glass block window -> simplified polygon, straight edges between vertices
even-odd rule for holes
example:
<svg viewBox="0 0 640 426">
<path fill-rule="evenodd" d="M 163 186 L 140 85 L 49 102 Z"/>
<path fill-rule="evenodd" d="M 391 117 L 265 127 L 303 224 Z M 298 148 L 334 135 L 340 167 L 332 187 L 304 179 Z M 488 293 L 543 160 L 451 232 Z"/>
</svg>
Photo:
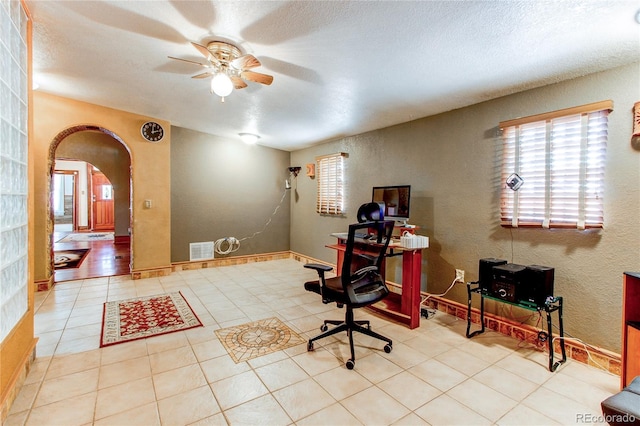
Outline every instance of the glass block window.
<svg viewBox="0 0 640 426">
<path fill-rule="evenodd" d="M 28 186 L 28 143 L 27 139 L 28 121 L 28 54 L 27 37 L 28 19 L 19 0 L 0 1 L 0 27 L 1 31 L 0 44 L 0 341 L 4 340 L 28 309 L 28 210 L 27 206 Z"/>
</svg>

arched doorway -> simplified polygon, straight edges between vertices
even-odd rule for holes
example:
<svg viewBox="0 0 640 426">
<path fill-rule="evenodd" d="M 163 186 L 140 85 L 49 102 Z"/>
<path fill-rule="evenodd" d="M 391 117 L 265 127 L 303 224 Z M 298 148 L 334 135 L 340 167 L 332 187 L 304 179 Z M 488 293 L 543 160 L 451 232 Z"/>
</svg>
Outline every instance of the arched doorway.
<svg viewBox="0 0 640 426">
<path fill-rule="evenodd" d="M 49 154 L 49 185 L 50 191 L 47 226 L 50 258 L 49 272 L 55 282 L 98 277 L 131 274 L 131 246 L 130 241 L 132 224 L 131 183 L 131 156 L 128 147 L 118 136 L 106 129 L 96 126 L 76 126 L 59 133 L 51 143 Z M 55 224 L 55 197 L 54 188 L 56 172 L 69 167 L 80 171 L 78 183 L 74 189 L 77 199 L 75 228 L 71 234 L 57 230 Z M 69 264 L 67 259 L 83 256 L 78 262 Z"/>
</svg>

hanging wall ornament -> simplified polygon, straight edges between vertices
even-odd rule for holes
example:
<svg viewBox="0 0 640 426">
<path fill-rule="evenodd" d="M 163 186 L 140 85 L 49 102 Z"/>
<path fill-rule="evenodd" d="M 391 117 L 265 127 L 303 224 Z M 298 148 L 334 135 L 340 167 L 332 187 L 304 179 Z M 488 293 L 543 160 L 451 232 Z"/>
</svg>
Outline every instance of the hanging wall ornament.
<svg viewBox="0 0 640 426">
<path fill-rule="evenodd" d="M 634 105 L 633 124 L 633 131 L 631 139 L 631 144 L 634 149 L 640 151 L 640 102 L 636 102 Z"/>
</svg>

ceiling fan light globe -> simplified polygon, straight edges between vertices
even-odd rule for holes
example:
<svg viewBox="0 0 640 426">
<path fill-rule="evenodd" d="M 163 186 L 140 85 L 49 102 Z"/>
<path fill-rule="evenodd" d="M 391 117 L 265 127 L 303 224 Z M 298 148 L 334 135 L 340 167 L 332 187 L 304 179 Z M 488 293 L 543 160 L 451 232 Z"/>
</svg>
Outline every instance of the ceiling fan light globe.
<svg viewBox="0 0 640 426">
<path fill-rule="evenodd" d="M 211 88 L 212 92 L 219 96 L 224 98 L 230 94 L 233 90 L 233 83 L 227 74 L 220 72 L 213 77 L 211 84 Z"/>
<path fill-rule="evenodd" d="M 242 141 L 247 144 L 250 145 L 255 144 L 260 137 L 257 135 L 249 133 L 240 133 L 239 135 Z"/>
</svg>

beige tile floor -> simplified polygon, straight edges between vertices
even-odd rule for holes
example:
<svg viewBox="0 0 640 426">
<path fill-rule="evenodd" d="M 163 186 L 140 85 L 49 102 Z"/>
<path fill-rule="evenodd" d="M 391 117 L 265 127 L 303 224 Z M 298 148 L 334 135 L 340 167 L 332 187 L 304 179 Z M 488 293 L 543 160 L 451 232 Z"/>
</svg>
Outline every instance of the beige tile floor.
<svg viewBox="0 0 640 426">
<path fill-rule="evenodd" d="M 321 303 L 317 295 L 305 292 L 301 283 L 315 276 L 292 259 L 175 273 L 168 277 L 133 281 L 124 276 L 59 283 L 53 290 L 36 294 L 37 359 L 7 419 L 5 425 L 184 425 L 188 424 L 275 425 L 444 425 L 465 424 L 534 425 L 594 423 L 601 414 L 600 401 L 617 391 L 620 378 L 570 360 L 555 373 L 547 371 L 547 355 L 512 339 L 490 331 L 471 339 L 464 338 L 465 322 L 443 313 L 421 320 L 421 326 L 413 331 L 358 309 L 355 317 L 371 319 L 373 328 L 394 340 L 392 353 L 385 355 L 382 344 L 364 335 L 356 335 L 356 367 L 351 372 L 343 366 L 350 353 L 345 334 L 318 342 L 314 352 L 306 352 L 306 343 L 236 365 L 218 340 L 213 330 L 275 316 L 306 338 L 317 334 L 323 318 L 341 318 L 344 311 Z M 205 326 L 198 328 L 99 349 L 102 308 L 105 301 L 181 290 Z"/>
</svg>

